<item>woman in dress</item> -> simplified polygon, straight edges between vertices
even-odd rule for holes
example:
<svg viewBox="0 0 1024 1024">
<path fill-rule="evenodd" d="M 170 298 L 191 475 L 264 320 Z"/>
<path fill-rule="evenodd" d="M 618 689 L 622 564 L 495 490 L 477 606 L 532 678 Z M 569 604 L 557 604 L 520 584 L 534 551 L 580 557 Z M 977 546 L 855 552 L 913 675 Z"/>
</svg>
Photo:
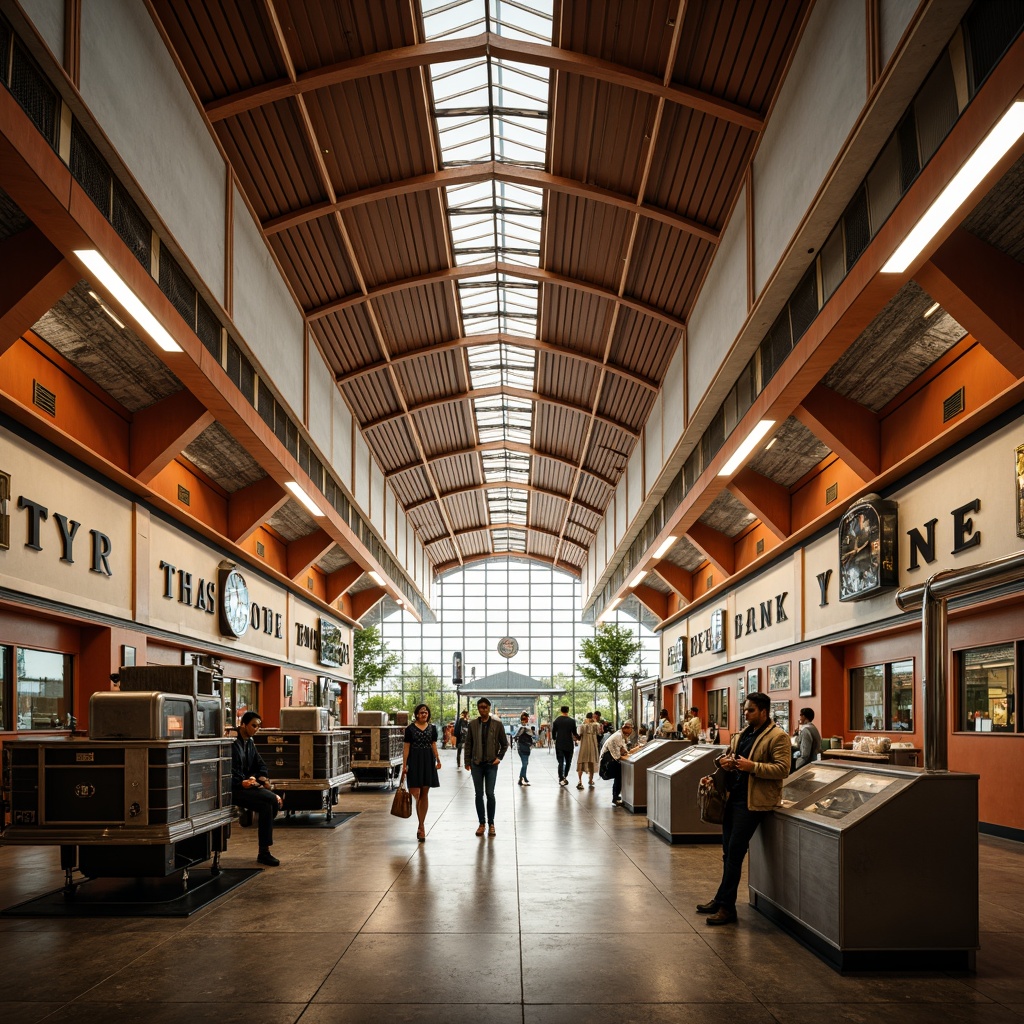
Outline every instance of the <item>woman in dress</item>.
<svg viewBox="0 0 1024 1024">
<path fill-rule="evenodd" d="M 414 722 L 407 726 L 404 735 L 402 780 L 407 783 L 410 793 L 416 802 L 418 824 L 417 837 L 420 842 L 425 842 L 425 822 L 429 801 L 429 789 L 439 787 L 438 771 L 442 767 L 437 748 L 437 729 L 431 723 L 431 710 L 427 704 L 418 704 L 414 711 Z"/>
<path fill-rule="evenodd" d="M 594 789 L 594 773 L 598 770 L 599 755 L 598 751 L 599 747 L 601 727 L 595 720 L 593 712 L 588 712 L 583 723 L 580 728 L 580 741 L 578 749 L 577 761 L 578 781 L 577 790 L 583 790 L 582 780 L 584 771 L 589 773 L 589 787 Z"/>
</svg>

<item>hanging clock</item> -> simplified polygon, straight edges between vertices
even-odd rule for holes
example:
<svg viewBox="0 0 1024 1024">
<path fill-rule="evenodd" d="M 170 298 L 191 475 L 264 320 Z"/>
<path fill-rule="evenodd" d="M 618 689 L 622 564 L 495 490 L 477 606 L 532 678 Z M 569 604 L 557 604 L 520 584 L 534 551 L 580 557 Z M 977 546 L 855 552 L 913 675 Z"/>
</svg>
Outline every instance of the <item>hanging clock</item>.
<svg viewBox="0 0 1024 1024">
<path fill-rule="evenodd" d="M 871 495 L 849 508 L 839 523 L 839 600 L 845 602 L 867 598 L 898 585 L 898 507 L 895 502 L 884 501 L 875 495 Z"/>
<path fill-rule="evenodd" d="M 240 637 L 245 634 L 249 626 L 251 605 L 248 588 L 244 577 L 233 564 L 225 563 L 219 568 L 219 591 L 220 597 L 219 606 L 221 631 L 227 636 Z"/>
</svg>

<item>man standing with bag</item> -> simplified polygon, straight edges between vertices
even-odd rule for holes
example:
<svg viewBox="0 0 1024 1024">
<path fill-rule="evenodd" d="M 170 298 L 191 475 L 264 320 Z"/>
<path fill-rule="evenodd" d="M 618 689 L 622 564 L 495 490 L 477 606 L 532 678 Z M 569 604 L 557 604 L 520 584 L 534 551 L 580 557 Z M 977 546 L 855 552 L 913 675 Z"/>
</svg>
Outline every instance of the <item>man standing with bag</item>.
<svg viewBox="0 0 1024 1024">
<path fill-rule="evenodd" d="M 486 819 L 490 837 L 496 836 L 494 821 L 495 809 L 495 789 L 498 767 L 509 746 L 508 738 L 502 723 L 491 717 L 491 702 L 485 697 L 481 697 L 477 703 L 479 717 L 469 722 L 464 732 L 465 742 L 464 749 L 466 770 L 471 771 L 475 792 L 475 802 L 479 824 L 475 834 L 482 837 L 485 830 L 485 808 L 484 797 L 486 791 Z"/>
<path fill-rule="evenodd" d="M 767 814 L 780 804 L 783 781 L 790 772 L 790 742 L 787 733 L 770 720 L 771 700 L 767 693 L 753 692 L 745 699 L 744 712 L 747 726 L 732 738 L 729 751 L 717 759 L 719 766 L 729 773 L 729 796 L 722 825 L 723 873 L 718 890 L 711 901 L 697 905 L 697 912 L 709 915 L 705 923 L 712 926 L 736 923 L 736 904 L 743 863 L 752 836 Z"/>
</svg>

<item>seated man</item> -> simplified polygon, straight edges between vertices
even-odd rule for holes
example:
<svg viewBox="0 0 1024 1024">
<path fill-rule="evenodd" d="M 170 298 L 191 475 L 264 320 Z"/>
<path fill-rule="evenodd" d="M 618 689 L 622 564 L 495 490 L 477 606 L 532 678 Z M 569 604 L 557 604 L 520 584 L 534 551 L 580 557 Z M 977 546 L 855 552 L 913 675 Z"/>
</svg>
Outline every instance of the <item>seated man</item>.
<svg viewBox="0 0 1024 1024">
<path fill-rule="evenodd" d="M 258 863 L 269 866 L 277 866 L 280 862 L 270 851 L 273 841 L 273 820 L 282 805 L 282 799 L 271 790 L 266 766 L 255 745 L 253 737 L 261 727 L 261 719 L 256 712 L 248 711 L 242 717 L 232 749 L 232 788 L 233 802 L 240 807 L 256 813 L 258 817 L 258 842 L 259 846 Z"/>
</svg>

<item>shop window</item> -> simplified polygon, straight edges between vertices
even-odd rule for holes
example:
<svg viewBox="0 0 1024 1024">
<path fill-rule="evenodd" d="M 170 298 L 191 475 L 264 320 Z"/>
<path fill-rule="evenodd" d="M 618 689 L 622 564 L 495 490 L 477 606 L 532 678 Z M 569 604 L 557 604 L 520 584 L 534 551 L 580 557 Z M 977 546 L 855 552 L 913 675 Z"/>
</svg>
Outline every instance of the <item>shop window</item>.
<svg viewBox="0 0 1024 1024">
<path fill-rule="evenodd" d="M 850 729 L 856 732 L 865 731 L 912 731 L 914 726 L 914 672 L 912 660 L 861 667 L 850 671 L 850 692 L 851 698 Z"/>
<path fill-rule="evenodd" d="M 726 689 L 708 691 L 708 728 L 714 722 L 721 731 L 729 729 L 728 714 L 730 690 Z"/>
<path fill-rule="evenodd" d="M 0 644 L 0 730 L 11 730 L 10 713 L 10 690 L 11 674 L 8 664 L 10 656 L 10 648 Z"/>
<path fill-rule="evenodd" d="M 959 728 L 979 732 L 1013 732 L 1017 730 L 1015 711 L 1015 646 L 1011 643 L 961 651 L 956 654 L 960 695 L 960 721 Z"/>
<path fill-rule="evenodd" d="M 248 711 L 254 711 L 259 712 L 258 695 L 259 689 L 256 682 L 237 679 L 225 679 L 225 695 L 229 705 L 226 709 L 226 721 L 228 725 L 236 727 L 240 724 L 242 716 Z"/>
<path fill-rule="evenodd" d="M 71 710 L 71 657 L 63 654 L 18 647 L 15 652 L 14 677 L 14 690 L 17 713 L 16 729 L 22 730 L 63 728 L 68 724 Z"/>
</svg>

